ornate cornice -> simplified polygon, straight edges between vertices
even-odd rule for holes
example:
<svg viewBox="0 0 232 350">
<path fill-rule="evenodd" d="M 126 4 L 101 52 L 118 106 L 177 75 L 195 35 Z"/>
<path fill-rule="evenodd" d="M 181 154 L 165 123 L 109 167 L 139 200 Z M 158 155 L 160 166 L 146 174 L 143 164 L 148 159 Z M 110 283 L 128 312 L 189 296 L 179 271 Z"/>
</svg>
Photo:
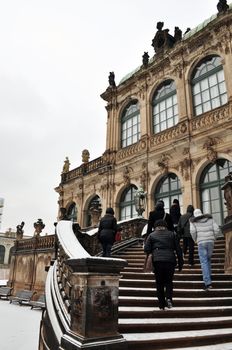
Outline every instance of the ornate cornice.
<svg viewBox="0 0 232 350">
<path fill-rule="evenodd" d="M 166 142 L 168 142 L 177 138 L 180 137 L 186 136 L 188 133 L 188 122 L 186 121 L 184 121 L 177 124 L 177 125 L 171 128 L 157 134 L 153 135 L 150 139 L 150 144 L 151 148 Z"/>
<path fill-rule="evenodd" d="M 209 126 L 213 126 L 214 128 L 216 124 L 226 123 L 224 122 L 229 121 L 232 119 L 232 103 L 227 103 L 226 105 L 219 108 L 206 113 L 201 116 L 193 117 L 195 118 L 191 120 L 191 125 L 192 131 L 196 131 L 205 128 L 208 130 Z"/>
<path fill-rule="evenodd" d="M 117 154 L 116 158 L 118 161 L 134 155 L 141 151 L 146 149 L 147 145 L 147 144 L 146 140 L 142 139 L 137 143 L 122 149 L 117 152 Z"/>
</svg>

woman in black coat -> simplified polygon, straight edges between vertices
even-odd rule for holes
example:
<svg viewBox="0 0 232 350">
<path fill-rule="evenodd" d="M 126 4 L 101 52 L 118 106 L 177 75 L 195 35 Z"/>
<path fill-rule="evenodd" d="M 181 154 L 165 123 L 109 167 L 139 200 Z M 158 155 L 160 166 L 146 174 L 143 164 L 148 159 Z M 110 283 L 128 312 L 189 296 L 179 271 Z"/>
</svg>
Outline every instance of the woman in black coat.
<svg viewBox="0 0 232 350">
<path fill-rule="evenodd" d="M 115 217 L 114 216 L 114 210 L 111 208 L 107 208 L 106 211 L 105 215 L 101 218 L 98 229 L 98 238 L 102 246 L 103 253 L 103 257 L 110 257 L 111 253 L 111 249 L 115 241 L 115 237 L 117 230 L 117 222 Z"/>
<path fill-rule="evenodd" d="M 170 309 L 172 307 L 173 285 L 173 279 L 176 263 L 176 254 L 178 261 L 178 268 L 181 272 L 183 264 L 183 260 L 182 251 L 178 241 L 174 233 L 170 231 L 168 231 L 166 222 L 163 220 L 157 220 L 154 226 L 155 231 L 150 234 L 145 244 L 144 251 L 148 254 L 152 254 L 152 258 L 156 282 L 157 296 L 158 298 L 159 308 L 164 310 L 166 306 Z"/>
</svg>

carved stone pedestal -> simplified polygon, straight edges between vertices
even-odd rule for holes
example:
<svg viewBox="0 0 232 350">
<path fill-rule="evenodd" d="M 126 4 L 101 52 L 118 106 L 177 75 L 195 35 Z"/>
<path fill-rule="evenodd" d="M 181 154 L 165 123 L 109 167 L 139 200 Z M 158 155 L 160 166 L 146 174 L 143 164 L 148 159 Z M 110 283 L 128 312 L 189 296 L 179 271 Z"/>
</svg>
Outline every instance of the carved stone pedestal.
<svg viewBox="0 0 232 350">
<path fill-rule="evenodd" d="M 128 263 L 122 259 L 98 258 L 86 258 L 84 259 L 70 259 L 67 262 L 71 271 L 71 284 L 72 288 L 71 295 L 71 334 L 66 334 L 62 337 L 60 349 L 70 350 L 79 349 L 111 350 L 127 349 L 126 341 L 118 332 L 118 288 L 120 275 L 120 271 Z"/>
<path fill-rule="evenodd" d="M 225 223 L 222 228 L 222 231 L 225 237 L 225 273 L 228 274 L 232 274 L 232 173 L 229 173 L 225 178 L 225 184 L 222 188 L 224 191 L 224 197 L 225 199 L 228 212 L 228 216 L 225 219 Z"/>
<path fill-rule="evenodd" d="M 232 216 L 230 221 L 223 225 L 222 230 L 223 233 L 225 237 L 225 264 L 224 271 L 225 269 L 225 274 L 232 274 Z"/>
</svg>

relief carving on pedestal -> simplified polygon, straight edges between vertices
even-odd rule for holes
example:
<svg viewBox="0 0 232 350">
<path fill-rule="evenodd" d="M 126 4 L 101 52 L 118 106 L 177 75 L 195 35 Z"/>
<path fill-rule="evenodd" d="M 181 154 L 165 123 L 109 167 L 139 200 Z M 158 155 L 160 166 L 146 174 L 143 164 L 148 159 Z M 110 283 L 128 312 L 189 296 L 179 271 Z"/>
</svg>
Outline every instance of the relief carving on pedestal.
<svg viewBox="0 0 232 350">
<path fill-rule="evenodd" d="M 94 303 L 95 311 L 96 312 L 98 317 L 101 318 L 109 318 L 111 315 L 112 306 L 111 291 L 109 288 L 97 288 L 93 290 L 94 294 L 94 298 L 93 303 Z"/>
</svg>

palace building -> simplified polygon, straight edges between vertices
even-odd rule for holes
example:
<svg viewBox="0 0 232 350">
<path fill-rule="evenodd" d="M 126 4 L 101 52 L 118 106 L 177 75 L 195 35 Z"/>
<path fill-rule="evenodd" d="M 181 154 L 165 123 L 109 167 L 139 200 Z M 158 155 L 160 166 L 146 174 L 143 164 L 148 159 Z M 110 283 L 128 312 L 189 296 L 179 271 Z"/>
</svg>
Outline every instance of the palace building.
<svg viewBox="0 0 232 350">
<path fill-rule="evenodd" d="M 222 224 L 226 215 L 222 187 L 225 177 L 232 169 L 232 4 L 227 8 L 218 8 L 218 12 L 192 30 L 188 29 L 184 34 L 177 26 L 172 36 L 161 21 L 157 23 L 157 31 L 151 40 L 154 51 L 153 57 L 149 57 L 146 51 L 142 57 L 141 65 L 125 77 L 116 86 L 113 71 L 109 76 L 109 87 L 100 95 L 106 102 L 107 117 L 106 150 L 97 159 L 89 160 L 88 150 L 83 151 L 83 163 L 70 171 L 68 158 L 66 159 L 61 177 L 61 182 L 56 189 L 59 195 L 59 207 L 66 208 L 69 218 L 79 223 L 82 228 L 96 225 L 102 212 L 109 206 L 113 207 L 118 220 L 127 220 L 138 215 L 135 209 L 134 198 L 136 189 L 142 187 L 146 194 L 147 201 L 144 215 L 145 219 L 158 199 L 165 201 L 165 208 L 168 212 L 174 198 L 179 199 L 183 214 L 190 203 L 201 209 L 205 213 L 211 213 L 218 224 Z"/>
</svg>

